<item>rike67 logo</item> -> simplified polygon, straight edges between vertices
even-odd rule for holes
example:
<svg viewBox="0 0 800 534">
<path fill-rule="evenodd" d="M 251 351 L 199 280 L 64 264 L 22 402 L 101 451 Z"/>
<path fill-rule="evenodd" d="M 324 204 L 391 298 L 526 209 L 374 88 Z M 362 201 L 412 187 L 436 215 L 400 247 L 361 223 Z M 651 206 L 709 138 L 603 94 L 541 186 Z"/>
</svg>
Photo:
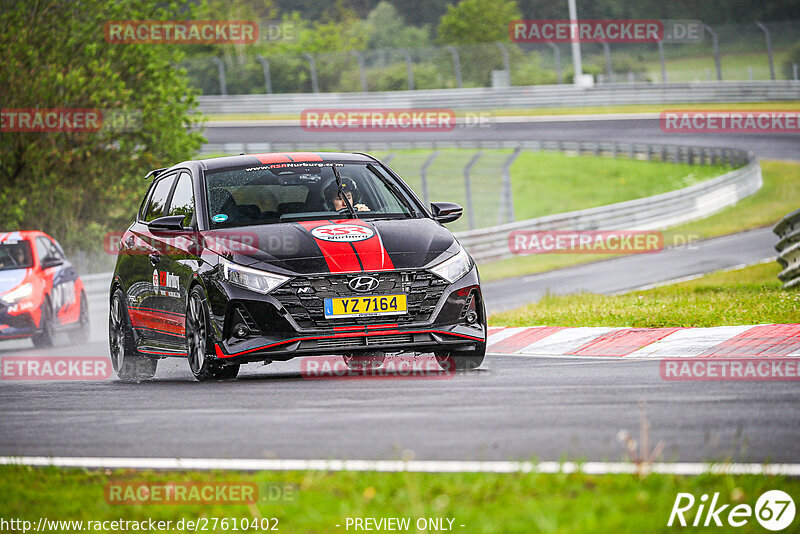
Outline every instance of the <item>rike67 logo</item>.
<svg viewBox="0 0 800 534">
<path fill-rule="evenodd" d="M 739 528 L 745 525 L 754 517 L 763 528 L 772 531 L 783 531 L 793 524 L 796 512 L 795 504 L 791 496 L 780 490 L 770 490 L 762 494 L 757 500 L 754 508 L 747 504 L 738 504 L 733 506 L 729 503 L 723 504 L 720 500 L 720 495 L 717 491 L 710 499 L 708 494 L 703 494 L 698 500 L 691 493 L 678 493 L 666 526 L 718 527 L 727 526 Z"/>
</svg>

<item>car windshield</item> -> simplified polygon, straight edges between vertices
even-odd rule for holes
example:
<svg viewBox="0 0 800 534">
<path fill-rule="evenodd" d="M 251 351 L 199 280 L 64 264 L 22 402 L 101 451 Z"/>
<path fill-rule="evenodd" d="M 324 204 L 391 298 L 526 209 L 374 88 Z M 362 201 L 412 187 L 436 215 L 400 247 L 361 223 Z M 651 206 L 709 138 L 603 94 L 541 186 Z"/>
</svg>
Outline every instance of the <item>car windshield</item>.
<svg viewBox="0 0 800 534">
<path fill-rule="evenodd" d="M 350 212 L 337 183 L 332 167 L 333 163 L 301 163 L 267 164 L 255 167 L 217 170 L 206 172 L 207 196 L 211 228 L 330 218 L 350 218 Z M 359 218 L 406 218 L 415 216 L 412 201 L 401 188 L 396 185 L 394 179 L 377 166 L 361 163 L 334 163 L 342 181 L 342 190 Z"/>
<path fill-rule="evenodd" d="M 33 263 L 30 245 L 27 241 L 19 241 L 13 242 L 5 241 L 0 244 L 0 271 L 27 268 L 33 267 Z"/>
</svg>

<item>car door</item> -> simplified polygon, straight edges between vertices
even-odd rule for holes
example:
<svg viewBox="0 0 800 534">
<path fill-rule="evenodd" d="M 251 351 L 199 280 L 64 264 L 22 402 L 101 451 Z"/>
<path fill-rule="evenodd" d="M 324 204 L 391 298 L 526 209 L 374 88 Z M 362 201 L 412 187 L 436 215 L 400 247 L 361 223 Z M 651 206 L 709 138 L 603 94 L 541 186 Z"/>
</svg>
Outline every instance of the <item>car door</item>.
<svg viewBox="0 0 800 534">
<path fill-rule="evenodd" d="M 175 341 L 184 342 L 185 320 L 185 312 L 188 301 L 188 291 L 193 275 L 198 270 L 197 243 L 197 236 L 194 230 L 196 226 L 194 193 L 191 174 L 187 171 L 180 171 L 170 197 L 166 214 L 171 216 L 184 215 L 183 226 L 186 230 L 181 232 L 168 232 L 161 236 L 165 246 L 161 254 L 158 266 L 160 281 L 161 302 L 165 313 L 165 320 L 170 322 L 170 331 L 181 337 Z"/>
<path fill-rule="evenodd" d="M 118 271 L 127 283 L 126 293 L 132 326 L 145 341 L 160 344 L 174 340 L 177 335 L 172 321 L 167 318 L 166 309 L 166 298 L 161 288 L 166 288 L 166 279 L 159 265 L 164 247 L 164 240 L 151 232 L 147 225 L 151 221 L 165 214 L 167 205 L 177 174 L 172 173 L 157 177 L 151 188 L 148 198 L 134 222 L 123 237 L 123 247 L 125 255 Z"/>
<path fill-rule="evenodd" d="M 78 277 L 73 266 L 67 259 L 60 245 L 53 238 L 38 238 L 45 239 L 48 247 L 48 255 L 56 266 L 53 281 L 52 297 L 55 313 L 59 324 L 72 324 L 80 319 L 80 296 L 76 290 L 76 284 Z"/>
</svg>

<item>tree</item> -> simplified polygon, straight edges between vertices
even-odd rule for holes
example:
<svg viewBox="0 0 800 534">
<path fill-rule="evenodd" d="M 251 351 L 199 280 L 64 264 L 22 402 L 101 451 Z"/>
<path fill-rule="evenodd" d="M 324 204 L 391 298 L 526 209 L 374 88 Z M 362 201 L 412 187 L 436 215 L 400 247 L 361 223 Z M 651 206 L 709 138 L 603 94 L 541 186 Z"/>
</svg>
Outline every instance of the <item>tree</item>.
<svg viewBox="0 0 800 534">
<path fill-rule="evenodd" d="M 113 44 L 105 41 L 103 29 L 108 20 L 188 20 L 192 15 L 185 7 L 140 0 L 126 0 L 114 3 L 97 0 L 77 0 L 72 2 L 7 0 L 0 21 L 0 85 L 3 89 L 3 108 L 82 108 L 123 110 L 139 121 L 128 125 L 131 132 L 105 127 L 97 132 L 26 133 L 4 132 L 0 135 L 0 206 L 0 228 L 7 230 L 18 228 L 42 229 L 63 242 L 68 249 L 100 249 L 105 231 L 122 229 L 131 221 L 147 183 L 143 177 L 148 170 L 192 158 L 203 142 L 201 134 L 193 130 L 198 124 L 194 91 L 190 89 L 184 72 L 173 67 L 181 60 L 180 45 L 136 44 Z"/>
<path fill-rule="evenodd" d="M 387 1 L 381 1 L 367 16 L 366 23 L 369 34 L 369 41 L 368 45 L 370 49 L 383 48 L 412 47 L 422 47 L 428 44 L 429 36 L 426 28 L 418 28 L 407 25 L 395 7 Z"/>
<path fill-rule="evenodd" d="M 448 7 L 448 11 L 441 17 L 438 29 L 438 40 L 444 44 L 462 44 L 487 43 L 508 40 L 508 24 L 514 20 L 523 18 L 515 0 L 463 0 L 456 5 Z"/>
</svg>

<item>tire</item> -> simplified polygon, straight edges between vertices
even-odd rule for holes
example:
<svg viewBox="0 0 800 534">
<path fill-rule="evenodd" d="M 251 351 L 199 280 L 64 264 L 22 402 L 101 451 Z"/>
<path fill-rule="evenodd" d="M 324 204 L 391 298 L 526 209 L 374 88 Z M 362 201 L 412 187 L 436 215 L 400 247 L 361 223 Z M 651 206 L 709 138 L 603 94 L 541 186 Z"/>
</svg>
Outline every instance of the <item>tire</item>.
<svg viewBox="0 0 800 534">
<path fill-rule="evenodd" d="M 472 351 L 454 351 L 447 353 L 436 353 L 435 357 L 441 368 L 446 371 L 469 371 L 477 369 L 483 363 L 485 355 L 486 347 L 486 343 L 481 343 L 479 347 Z"/>
<path fill-rule="evenodd" d="M 68 332 L 68 337 L 73 344 L 88 342 L 90 334 L 90 325 L 88 303 L 85 293 L 81 291 L 80 298 L 80 310 L 78 326 Z"/>
<path fill-rule="evenodd" d="M 120 380 L 127 382 L 138 382 L 151 379 L 156 374 L 158 360 L 141 354 L 136 350 L 130 318 L 126 307 L 124 295 L 120 289 L 116 289 L 112 295 L 109 314 L 109 347 L 112 366 Z"/>
<path fill-rule="evenodd" d="M 211 351 L 213 344 L 210 334 L 210 317 L 206 295 L 201 286 L 195 286 L 190 292 L 186 315 L 186 323 L 185 327 L 187 351 L 187 356 L 190 368 L 194 376 L 198 381 L 217 380 L 234 380 L 238 374 L 239 364 L 224 365 L 215 357 Z"/>
<path fill-rule="evenodd" d="M 49 298 L 46 297 L 42 305 L 41 309 L 40 332 L 32 336 L 33 345 L 37 348 L 48 348 L 53 346 L 55 337 L 55 332 L 53 322 L 53 313 Z"/>
</svg>

